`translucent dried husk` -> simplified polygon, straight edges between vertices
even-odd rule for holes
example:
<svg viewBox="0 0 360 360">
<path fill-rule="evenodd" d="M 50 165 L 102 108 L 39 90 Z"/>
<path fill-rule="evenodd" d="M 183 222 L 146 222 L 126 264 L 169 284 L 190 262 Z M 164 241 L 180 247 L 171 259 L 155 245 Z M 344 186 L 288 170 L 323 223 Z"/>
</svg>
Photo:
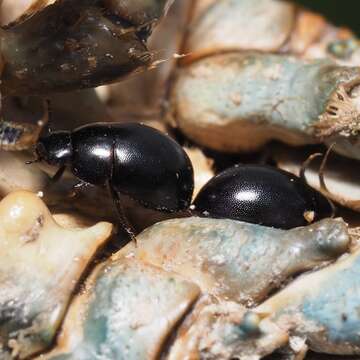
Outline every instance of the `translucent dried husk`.
<svg viewBox="0 0 360 360">
<path fill-rule="evenodd" d="M 0 202 L 0 243 L 1 251 L 0 274 L 1 281 L 0 294 L 0 359 L 6 359 L 17 358 L 24 359 L 48 348 L 52 343 L 71 299 L 73 290 L 95 254 L 110 236 L 112 231 L 112 225 L 108 223 L 99 223 L 93 227 L 78 229 L 66 229 L 58 225 L 43 202 L 35 194 L 24 192 L 14 192 Z"/>
<path fill-rule="evenodd" d="M 303 338 L 311 349 L 320 352 L 329 354 L 350 355 L 360 354 L 360 346 L 358 334 L 359 322 L 358 306 L 359 292 L 359 277 L 360 252 L 358 248 L 354 253 L 339 259 L 336 263 L 318 271 L 301 277 L 254 310 L 278 324 L 282 329 L 286 329 L 294 336 Z"/>
<path fill-rule="evenodd" d="M 209 219 L 193 217 L 185 219 L 175 219 L 159 223 L 147 229 L 138 237 L 137 246 L 130 244 L 120 251 L 119 255 L 134 256 L 142 261 L 177 273 L 198 284 L 204 293 L 209 293 L 217 298 L 233 301 L 250 306 L 265 299 L 268 293 L 279 286 L 293 274 L 299 273 L 328 262 L 345 252 L 349 247 L 349 237 L 347 231 L 347 227 L 343 221 L 327 219 L 309 226 L 286 231 L 236 221 Z"/>
<path fill-rule="evenodd" d="M 276 139 L 292 145 L 300 145 L 317 142 L 327 136 L 334 137 L 346 132 L 346 123 L 340 128 L 329 129 L 323 124 L 328 123 L 329 107 L 329 99 L 346 87 L 350 93 L 354 85 L 360 81 L 360 68 L 349 68 L 336 66 L 327 60 L 305 61 L 282 55 L 270 55 L 258 53 L 233 53 L 221 55 L 215 55 L 194 63 L 180 70 L 172 91 L 171 107 L 179 128 L 193 140 L 202 145 L 221 151 L 233 152 L 257 150 L 271 140 Z M 347 104 L 355 111 L 357 104 L 350 99 L 337 100 Z M 338 117 L 344 119 L 340 109 Z"/>
<path fill-rule="evenodd" d="M 48 355 L 41 356 L 41 359 L 70 359 L 85 360 L 97 358 L 138 360 L 143 359 L 155 359 L 159 357 L 164 344 L 179 320 L 189 311 L 199 295 L 198 287 L 176 275 L 161 269 L 133 259 L 120 259 L 115 261 L 109 261 L 100 265 L 96 268 L 87 282 L 82 293 L 74 300 L 67 315 L 62 333 L 59 339 L 59 348 Z"/>
<path fill-rule="evenodd" d="M 170 95 L 171 104 L 168 119 L 171 124 L 177 127 L 195 142 L 212 149 L 227 152 L 255 151 L 274 138 L 293 145 L 338 142 L 334 150 L 346 156 L 360 160 L 358 133 L 360 129 L 358 97 L 359 73 L 358 67 L 360 50 L 357 41 L 349 31 L 331 26 L 321 17 L 301 9 L 290 3 L 273 0 L 263 0 L 255 2 L 250 0 L 226 0 L 222 1 L 195 2 L 189 29 L 182 51 L 190 55 L 182 59 Z"/>
<path fill-rule="evenodd" d="M 188 358 L 194 359 L 213 358 L 226 359 L 237 357 L 247 360 L 260 358 L 287 344 L 289 340 L 288 334 L 276 324 L 257 315 L 252 316 L 240 302 L 263 300 L 275 284 L 279 285 L 293 274 L 325 264 L 341 255 L 349 246 L 349 237 L 346 225 L 340 220 L 326 220 L 305 228 L 284 231 L 228 220 L 191 218 L 173 220 L 160 223 L 142 233 L 137 239 L 137 246 L 130 244 L 94 270 L 82 291 L 71 304 L 55 349 L 40 359 L 85 359 L 105 357 L 109 360 L 121 358 L 144 360 L 162 358 L 174 360 Z M 270 264 L 275 264 L 276 270 L 269 272 Z M 263 278 L 265 271 L 268 277 Z"/>
<path fill-rule="evenodd" d="M 0 31 L 1 51 L 1 58 L 4 65 L 2 75 L 1 92 L 7 94 L 15 93 L 20 94 L 45 94 L 91 87 L 115 81 L 136 71 L 147 68 L 152 64 L 153 54 L 147 50 L 146 41 L 153 27 L 170 4 L 170 0 L 154 1 L 148 8 L 148 3 L 137 1 L 129 3 L 120 3 L 110 6 L 95 0 L 59 0 L 53 3 L 43 2 L 37 3 L 33 10 L 8 26 Z M 144 14 L 146 8 L 145 18 L 132 24 L 125 14 L 133 18 L 140 14 Z M 114 7 L 120 10 L 119 17 L 114 18 L 115 12 Z M 154 7 L 157 11 L 151 12 Z"/>
</svg>

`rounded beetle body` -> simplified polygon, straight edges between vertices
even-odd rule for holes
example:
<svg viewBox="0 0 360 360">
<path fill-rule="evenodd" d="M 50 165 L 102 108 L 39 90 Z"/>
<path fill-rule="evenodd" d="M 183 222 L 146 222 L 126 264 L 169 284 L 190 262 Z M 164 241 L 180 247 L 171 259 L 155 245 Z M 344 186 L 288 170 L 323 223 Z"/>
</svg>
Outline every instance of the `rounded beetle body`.
<svg viewBox="0 0 360 360">
<path fill-rule="evenodd" d="M 180 145 L 168 136 L 153 128 L 138 123 L 96 123 L 81 127 L 70 133 L 70 149 L 63 149 L 67 160 L 66 165 L 70 168 L 74 175 L 84 182 L 99 186 L 110 184 L 112 188 L 118 192 L 128 195 L 146 207 L 162 211 L 173 212 L 183 210 L 189 207 L 193 191 L 194 182 L 192 165 L 187 155 Z M 38 155 L 41 160 L 47 161 L 52 158 L 53 149 L 59 150 L 56 144 L 49 144 L 48 138 L 53 137 L 57 139 L 56 132 L 38 141 Z"/>
<path fill-rule="evenodd" d="M 194 206 L 197 212 L 204 215 L 217 218 L 228 218 L 283 229 L 288 229 L 306 225 L 310 223 L 332 215 L 333 210 L 331 204 L 323 195 L 312 188 L 299 178 L 287 172 L 269 166 L 251 165 L 237 165 L 217 175 L 204 186 L 195 199 Z"/>
</svg>

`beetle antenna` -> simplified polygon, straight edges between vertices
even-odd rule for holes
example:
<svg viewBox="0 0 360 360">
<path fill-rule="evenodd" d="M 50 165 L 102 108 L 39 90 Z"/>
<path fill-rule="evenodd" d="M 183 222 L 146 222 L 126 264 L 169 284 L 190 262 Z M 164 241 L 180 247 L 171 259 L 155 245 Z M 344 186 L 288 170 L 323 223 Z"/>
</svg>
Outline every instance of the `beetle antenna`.
<svg viewBox="0 0 360 360">
<path fill-rule="evenodd" d="M 323 154 L 321 153 L 315 153 L 311 155 L 303 162 L 303 163 L 301 168 L 299 176 L 304 182 L 308 184 L 306 177 L 306 173 L 305 175 L 307 169 L 313 160 L 318 157 L 323 156 Z"/>
<path fill-rule="evenodd" d="M 335 144 L 334 142 L 328 149 L 325 154 L 321 163 L 319 171 L 319 175 L 320 189 L 323 193 L 328 194 L 330 193 L 327 187 L 325 180 L 324 174 L 326 165 L 330 154 Z M 304 182 L 308 184 L 306 177 L 306 171 L 310 164 L 314 159 L 324 155 L 321 153 L 314 153 L 307 158 L 302 165 L 299 176 Z M 326 198 L 332 210 L 332 217 L 334 217 L 336 213 L 336 208 L 333 202 L 329 199 L 327 195 L 325 195 Z"/>
<path fill-rule="evenodd" d="M 135 243 L 135 247 L 137 247 L 137 240 L 134 229 L 133 228 L 125 215 L 123 207 L 118 193 L 114 188 L 110 180 L 108 184 L 108 185 L 112 199 L 118 214 L 119 218 L 120 225 L 125 231 L 129 236 L 134 243 Z"/>
<path fill-rule="evenodd" d="M 333 149 L 336 144 L 336 142 L 335 142 L 331 144 L 327 150 L 323 159 L 320 166 L 319 173 L 320 189 L 321 191 L 327 193 L 325 194 L 330 194 L 330 191 L 329 191 L 325 181 L 325 169 L 330 155 Z M 327 199 L 332 209 L 332 217 L 334 217 L 336 212 L 336 208 L 333 202 L 326 196 Z"/>
<path fill-rule="evenodd" d="M 329 191 L 325 182 L 325 178 L 324 176 L 326 167 L 329 157 L 329 156 L 333 149 L 336 144 L 335 142 L 331 144 L 326 152 L 321 164 L 319 171 L 320 188 L 324 191 L 329 192 Z"/>
</svg>

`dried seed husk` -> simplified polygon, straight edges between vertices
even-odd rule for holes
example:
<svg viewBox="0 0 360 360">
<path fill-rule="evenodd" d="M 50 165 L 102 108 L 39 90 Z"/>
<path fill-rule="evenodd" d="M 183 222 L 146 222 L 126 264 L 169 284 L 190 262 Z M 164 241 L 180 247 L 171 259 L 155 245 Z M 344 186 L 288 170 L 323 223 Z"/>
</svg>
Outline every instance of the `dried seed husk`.
<svg viewBox="0 0 360 360">
<path fill-rule="evenodd" d="M 121 20 L 114 19 L 101 6 L 93 6 L 91 1 L 58 1 L 36 13 L 22 22 L 14 24 L 5 30 L 1 30 L 0 38 L 1 42 L 1 52 L 5 65 L 2 76 L 1 92 L 5 94 L 18 93 L 45 94 L 97 86 L 109 82 L 115 81 L 135 71 L 146 68 L 151 64 L 152 56 L 138 33 L 137 29 L 121 22 Z"/>
<path fill-rule="evenodd" d="M 190 56 L 182 60 L 182 65 L 205 56 L 232 51 L 249 51 L 274 52 L 298 56 L 307 59 L 314 59 L 327 58 L 333 60 L 342 65 L 355 66 L 359 65 L 359 43 L 354 34 L 348 29 L 332 25 L 322 16 L 291 3 L 274 0 L 261 0 L 256 2 L 249 0 L 228 0 L 224 1 L 204 0 L 196 0 L 193 5 L 193 10 L 190 17 L 190 30 L 186 39 L 184 48 Z"/>
<path fill-rule="evenodd" d="M 154 266 L 132 259 L 120 258 L 116 260 L 110 260 L 97 266 L 87 281 L 81 294 L 76 297 L 72 303 L 67 314 L 62 331 L 58 339 L 58 347 L 52 352 L 47 355 L 42 355 L 39 359 L 63 360 L 67 359 L 86 360 L 94 358 L 141 360 L 158 359 L 167 340 L 171 335 L 176 325 L 187 313 L 200 294 L 199 288 L 194 284 L 183 279 L 177 275 Z"/>
<path fill-rule="evenodd" d="M 338 137 L 349 139 L 356 136 L 360 123 L 358 123 L 358 96 L 352 98 L 350 94 L 360 82 L 360 70 L 356 67 L 340 67 L 327 60 L 307 61 L 287 56 L 256 53 L 233 53 L 211 56 L 180 69 L 171 93 L 170 119 L 192 140 L 202 145 L 216 150 L 228 152 L 255 151 L 271 140 L 279 140 L 292 145 L 300 145 L 330 141 Z M 360 156 L 360 152 L 354 152 L 354 156 Z"/>
<path fill-rule="evenodd" d="M 111 235 L 112 225 L 108 223 L 99 223 L 93 227 L 80 229 L 64 229 L 56 223 L 44 203 L 34 194 L 24 191 L 12 193 L 0 202 L 0 245 L 1 249 L 0 276 L 1 280 L 0 295 L 0 355 L 1 359 L 14 358 L 24 359 L 34 354 L 47 349 L 52 343 L 71 299 L 72 293 L 84 271 L 95 254 Z"/>
<path fill-rule="evenodd" d="M 360 285 L 359 281 L 360 253 L 359 247 L 355 252 L 339 259 L 336 263 L 315 272 L 302 276 L 254 310 L 257 313 L 265 315 L 283 329 L 288 331 L 295 336 L 305 339 L 311 350 L 327 354 L 350 355 L 360 354 L 360 346 L 358 334 L 359 322 L 359 313 L 358 315 Z"/>
<path fill-rule="evenodd" d="M 218 298 L 232 301 L 251 306 L 264 300 L 269 292 L 278 287 L 293 275 L 327 263 L 335 259 L 349 249 L 350 239 L 346 224 L 341 220 L 326 219 L 309 226 L 286 231 L 232 220 L 222 220 L 192 217 L 192 218 L 168 220 L 157 224 L 147 229 L 137 237 L 137 246 L 130 244 L 120 251 L 118 256 L 134 256 L 138 259 L 177 273 L 198 284 L 204 293 L 208 293 Z"/>
<path fill-rule="evenodd" d="M 257 1 L 243 0 L 210 1 L 195 1 L 191 17 L 190 30 L 187 34 L 182 51 L 189 54 L 179 62 L 180 68 L 170 96 L 171 104 L 168 119 L 173 126 L 178 127 L 195 142 L 212 149 L 227 152 L 255 151 L 270 139 L 277 139 L 292 145 L 337 142 L 335 151 L 350 158 L 360 159 L 359 143 L 359 111 L 357 90 L 358 80 L 344 74 L 347 70 L 341 66 L 360 66 L 360 43 L 349 30 L 333 26 L 322 17 L 284 1 L 266 0 Z M 304 75 L 306 66 L 311 72 L 311 64 L 317 64 L 324 74 L 322 79 Z M 292 68 L 290 64 L 303 62 L 304 70 Z M 236 66 L 235 56 L 240 64 L 246 57 L 249 64 Z M 264 58 L 263 62 L 254 60 L 254 51 L 260 52 L 256 56 Z M 259 77 L 254 73 L 256 64 L 259 68 Z M 331 78 L 327 84 L 328 71 L 332 72 Z M 301 111 L 305 111 L 304 118 L 298 116 Z M 242 120 L 241 125 L 235 125 L 236 120 Z M 291 103 L 284 115 L 283 110 Z M 299 94 L 299 87 L 305 91 Z M 244 70 L 247 65 L 250 71 Z M 294 114 L 289 110 L 292 106 Z"/>
<path fill-rule="evenodd" d="M 199 1 L 195 1 L 195 7 L 192 16 L 192 20 L 184 48 L 184 52 L 190 55 L 183 59 L 183 63 L 188 63 L 203 57 L 210 56 L 218 53 L 222 53 L 239 50 L 257 50 L 273 52 L 279 50 L 289 37 L 292 30 L 295 17 L 295 7 L 292 3 L 278 1 L 260 0 L 255 2 L 251 0 L 231 0 L 229 1 L 207 2 Z"/>
<path fill-rule="evenodd" d="M 169 351 L 167 359 L 171 360 L 194 359 L 228 359 L 257 360 L 271 353 L 275 350 L 287 344 L 288 340 L 288 334 L 272 322 L 268 321 L 261 321 L 261 318 L 254 314 L 247 312 L 247 309 L 237 303 L 224 301 L 220 302 L 212 301 L 206 297 L 204 297 L 198 301 L 191 314 L 185 320 L 177 332 L 177 336 Z M 240 325 L 246 323 L 245 327 Z"/>
</svg>

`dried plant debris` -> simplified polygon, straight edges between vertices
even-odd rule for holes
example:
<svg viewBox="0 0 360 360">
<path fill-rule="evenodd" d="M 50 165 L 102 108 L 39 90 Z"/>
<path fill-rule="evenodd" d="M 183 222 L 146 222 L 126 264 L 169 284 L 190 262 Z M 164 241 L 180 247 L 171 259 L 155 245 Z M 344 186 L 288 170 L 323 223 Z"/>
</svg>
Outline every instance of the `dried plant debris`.
<svg viewBox="0 0 360 360">
<path fill-rule="evenodd" d="M 172 117 L 180 129 L 194 141 L 202 145 L 216 150 L 230 152 L 255 151 L 271 140 L 279 140 L 292 145 L 299 145 L 324 142 L 344 138 L 357 144 L 357 134 L 359 126 L 356 86 L 352 85 L 360 82 L 360 68 L 348 68 L 335 65 L 326 60 L 306 61 L 282 55 L 271 55 L 256 53 L 232 53 L 224 55 L 215 55 L 194 63 L 180 70 L 172 90 L 171 105 Z M 356 91 L 355 99 L 351 97 L 351 90 Z M 350 95 L 344 95 L 345 87 Z"/>
<path fill-rule="evenodd" d="M 266 0 L 166 0 L 0 0 L 0 90 L 2 99 L 0 129 L 0 195 L 5 197 L 0 206 L 0 359 L 76 360 L 225 359 L 258 360 L 279 353 L 282 360 L 322 359 L 343 359 L 335 356 L 360 355 L 359 288 L 360 231 L 358 215 L 360 198 L 356 170 L 360 156 L 360 42 L 349 30 L 333 26 L 323 18 L 288 1 Z M 268 146 L 259 156 L 270 157 L 281 168 L 300 175 L 303 163 L 315 147 L 299 145 L 324 144 L 338 152 L 327 159 L 324 184 L 319 176 L 321 157 L 308 164 L 305 175 L 309 184 L 334 201 L 355 211 L 341 208 L 339 213 L 346 220 L 328 218 L 304 227 L 283 230 L 232 220 L 208 218 L 208 212 L 189 217 L 193 207 L 180 213 L 165 215 L 139 207 L 124 195 L 121 200 L 126 213 L 136 230 L 145 230 L 116 254 L 111 253 L 123 245 L 121 236 L 111 237 L 113 225 L 103 222 L 92 225 L 102 219 L 118 220 L 105 189 L 88 186 L 79 193 L 74 190 L 75 179 L 67 173 L 56 185 L 50 181 L 53 169 L 36 164 L 24 165 L 32 157 L 29 151 L 46 125 L 52 129 L 71 130 L 83 124 L 113 120 L 146 122 L 166 133 L 172 124 L 193 142 L 210 149 L 219 169 L 234 161 L 227 153 L 237 153 L 241 159 L 254 159 L 257 155 L 243 156 L 238 153 L 259 151 L 273 139 L 286 144 Z M 204 152 L 194 146 L 186 149 L 194 165 L 196 189 L 200 189 L 216 172 Z M 138 73 L 125 81 L 96 90 L 91 87 L 114 82 Z M 166 21 L 159 24 L 173 4 Z"/>
<path fill-rule="evenodd" d="M 184 63 L 219 52 L 242 51 L 255 51 L 292 54 L 305 59 L 329 58 L 343 65 L 359 65 L 359 44 L 355 36 L 349 29 L 335 27 L 320 15 L 299 7 L 295 3 L 275 0 L 260 0 L 255 3 L 250 0 L 228 0 L 224 1 L 208 0 L 195 0 L 190 20 L 190 28 L 184 48 L 189 57 L 182 59 Z M 239 37 L 239 29 L 247 29 L 241 32 Z"/>
<path fill-rule="evenodd" d="M 83 289 L 71 305 L 58 340 L 58 346 L 47 355 L 43 355 L 38 359 L 92 359 L 104 357 L 108 359 L 155 359 L 161 357 L 168 359 L 228 359 L 236 357 L 246 360 L 260 359 L 290 342 L 288 332 L 273 320 L 254 310 L 249 312 L 240 302 L 249 296 L 244 293 L 244 289 L 250 289 L 252 299 L 263 300 L 270 289 L 295 273 L 325 264 L 339 256 L 348 249 L 349 241 L 346 225 L 340 220 L 326 220 L 314 225 L 289 231 L 281 231 L 233 221 L 193 218 L 163 222 L 143 232 L 138 238 L 138 246 L 130 245 L 96 268 Z M 275 261 L 277 272 L 268 271 Z M 266 271 L 270 280 L 260 281 Z M 280 252 L 284 255 L 276 260 Z"/>
<path fill-rule="evenodd" d="M 203 297 L 196 305 L 193 311 L 179 328 L 178 335 L 170 349 L 167 359 L 171 360 L 194 359 L 229 359 L 256 360 L 262 358 L 288 343 L 289 338 L 287 333 L 271 321 L 261 321 L 261 317 L 255 314 L 248 312 L 246 308 L 236 303 L 226 301 L 216 302 L 211 302 L 207 297 Z"/>
<path fill-rule="evenodd" d="M 2 30 L 0 35 L 1 45 L 1 54 L 3 65 L 1 91 L 6 94 L 18 93 L 29 94 L 59 92 L 95 86 L 114 81 L 140 69 L 145 69 L 151 65 L 153 57 L 147 48 L 146 41 L 151 32 L 152 27 L 169 6 L 169 1 L 152 1 L 149 8 L 155 11 L 148 12 L 150 2 L 136 1 L 127 1 L 111 2 L 107 5 L 97 0 L 59 0 L 54 3 Z"/>
<path fill-rule="evenodd" d="M 141 260 L 180 274 L 186 278 L 195 282 L 200 286 L 203 292 L 211 294 L 218 298 L 232 301 L 251 306 L 264 300 L 269 292 L 278 287 L 293 274 L 299 273 L 327 263 L 347 251 L 350 241 L 346 224 L 341 220 L 335 220 L 327 219 L 310 226 L 287 231 L 230 220 L 209 219 L 193 217 L 185 219 L 175 219 L 159 223 L 147 229 L 137 238 L 138 242 L 137 247 L 132 244 L 120 251 L 120 255 L 134 256 Z"/>
<path fill-rule="evenodd" d="M 47 348 L 52 344 L 55 334 L 61 323 L 73 291 L 85 269 L 96 252 L 105 242 L 113 231 L 110 223 L 100 223 L 92 227 L 83 229 L 66 229 L 61 227 L 55 222 L 46 206 L 36 195 L 26 192 L 15 192 L 3 199 L 0 204 L 0 244 L 2 259 L 0 263 L 0 359 L 7 359 L 15 358 L 24 359 Z"/>
<path fill-rule="evenodd" d="M 309 348 L 315 351 L 328 354 L 351 355 L 360 354 L 360 346 L 358 333 L 359 321 L 358 303 L 360 287 L 359 278 L 360 251 L 358 248 L 354 253 L 339 259 L 336 263 L 316 272 L 302 276 L 280 292 L 255 309 L 255 312 L 272 320 L 281 328 L 288 331 L 294 337 L 302 339 L 303 344 L 307 344 Z"/>
<path fill-rule="evenodd" d="M 75 299 L 70 308 L 65 321 L 63 330 L 59 338 L 59 347 L 48 355 L 41 356 L 40 359 L 67 360 L 86 360 L 99 358 L 108 359 L 150 360 L 159 358 L 161 351 L 176 325 L 190 309 L 200 293 L 199 288 L 194 284 L 183 279 L 179 276 L 148 264 L 131 259 L 121 258 L 117 260 L 111 260 L 97 267 L 86 284 L 83 292 Z"/>
<path fill-rule="evenodd" d="M 346 156 L 360 160 L 359 132 L 360 126 L 358 91 L 360 81 L 358 63 L 349 60 L 344 67 L 344 56 L 340 55 L 341 41 L 354 44 L 356 54 L 360 54 L 359 46 L 351 33 L 331 26 L 320 17 L 296 8 L 292 3 L 269 0 L 254 1 L 247 0 L 230 0 L 201 5 L 196 1 L 190 29 L 182 52 L 190 54 L 182 60 L 171 90 L 168 121 L 176 126 L 195 142 L 212 149 L 228 152 L 255 151 L 271 140 L 275 139 L 294 145 L 338 142 L 334 150 Z M 238 32 L 238 28 L 250 30 Z M 312 31 L 304 31 L 312 26 Z"/>
</svg>

